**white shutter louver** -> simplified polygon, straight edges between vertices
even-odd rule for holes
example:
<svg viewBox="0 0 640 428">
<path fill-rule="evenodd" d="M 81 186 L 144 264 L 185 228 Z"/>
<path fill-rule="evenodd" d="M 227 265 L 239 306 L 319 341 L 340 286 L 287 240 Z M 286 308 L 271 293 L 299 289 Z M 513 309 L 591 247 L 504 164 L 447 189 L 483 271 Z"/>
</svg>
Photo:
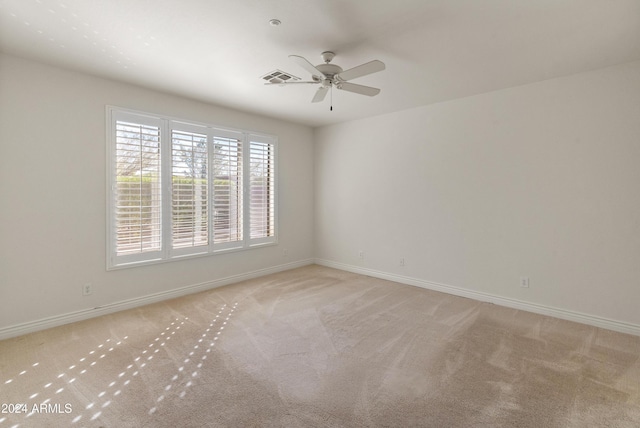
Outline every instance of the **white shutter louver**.
<svg viewBox="0 0 640 428">
<path fill-rule="evenodd" d="M 250 238 L 254 239 L 274 237 L 275 233 L 275 144 L 251 141 L 250 146 Z"/>
<path fill-rule="evenodd" d="M 172 245 L 174 249 L 209 245 L 209 235 L 208 218 L 209 214 L 208 203 L 209 194 L 208 187 L 208 148 L 207 136 L 203 134 L 173 130 L 172 135 Z"/>
<path fill-rule="evenodd" d="M 115 193 L 115 210 L 114 215 L 116 235 L 116 256 L 129 255 L 161 250 L 161 200 L 160 177 L 160 127 L 120 121 L 116 121 L 115 172 L 116 176 Z"/>
<path fill-rule="evenodd" d="M 227 138 L 215 136 L 213 140 L 213 164 L 214 172 L 213 176 L 214 182 L 213 200 L 214 208 L 214 244 L 243 241 L 242 229 L 243 222 L 242 217 L 242 141 L 235 138 Z"/>
</svg>

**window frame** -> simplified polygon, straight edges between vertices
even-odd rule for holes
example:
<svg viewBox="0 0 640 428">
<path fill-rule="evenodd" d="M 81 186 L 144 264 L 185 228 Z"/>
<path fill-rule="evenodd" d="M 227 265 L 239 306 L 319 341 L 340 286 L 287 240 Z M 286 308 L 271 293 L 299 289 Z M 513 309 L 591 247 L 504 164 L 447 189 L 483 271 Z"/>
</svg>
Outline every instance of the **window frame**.
<svg viewBox="0 0 640 428">
<path fill-rule="evenodd" d="M 106 258 L 107 270 L 112 270 L 212 255 L 278 244 L 278 136 L 259 132 L 236 129 L 149 113 L 107 105 L 106 110 L 106 149 L 107 153 L 106 184 Z M 118 194 L 116 186 L 117 180 L 116 125 L 118 121 L 154 126 L 158 126 L 160 131 L 160 251 L 123 255 L 117 255 L 116 199 Z M 173 248 L 173 228 L 174 224 L 172 207 L 173 199 L 173 131 L 203 134 L 207 136 L 207 175 L 208 191 L 207 202 L 208 241 L 206 245 L 189 246 L 180 248 Z M 242 201 L 237 207 L 241 216 L 240 229 L 241 239 L 236 241 L 222 242 L 214 242 L 214 190 L 213 185 L 215 180 L 213 143 L 215 138 L 238 140 L 240 144 L 242 174 L 239 179 L 242 187 L 240 194 Z M 251 238 L 251 194 L 250 157 L 252 142 L 268 144 L 273 153 L 268 164 L 273 169 L 272 180 L 274 204 L 267 220 L 272 222 L 274 229 L 273 236 Z"/>
</svg>

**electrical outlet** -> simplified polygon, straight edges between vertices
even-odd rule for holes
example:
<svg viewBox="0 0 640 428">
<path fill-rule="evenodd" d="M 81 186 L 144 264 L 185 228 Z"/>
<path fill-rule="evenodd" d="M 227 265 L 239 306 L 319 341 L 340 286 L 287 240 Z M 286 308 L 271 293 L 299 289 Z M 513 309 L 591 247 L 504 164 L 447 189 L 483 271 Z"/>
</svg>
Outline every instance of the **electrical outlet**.
<svg viewBox="0 0 640 428">
<path fill-rule="evenodd" d="M 527 288 L 529 288 L 529 278 L 527 277 L 520 277 L 520 287 Z"/>
<path fill-rule="evenodd" d="M 288 257 L 288 249 L 283 249 L 282 252 L 283 257 Z"/>
<path fill-rule="evenodd" d="M 87 296 L 92 294 L 92 284 L 90 283 L 86 283 L 85 285 L 84 283 L 82 290 L 82 294 L 83 296 Z"/>
<path fill-rule="evenodd" d="M 360 250 L 358 254 L 358 255 L 360 259 L 364 259 L 365 253 L 363 250 Z"/>
<path fill-rule="evenodd" d="M 404 258 L 400 258 L 399 262 L 399 266 L 404 267 L 405 265 L 405 260 Z"/>
</svg>

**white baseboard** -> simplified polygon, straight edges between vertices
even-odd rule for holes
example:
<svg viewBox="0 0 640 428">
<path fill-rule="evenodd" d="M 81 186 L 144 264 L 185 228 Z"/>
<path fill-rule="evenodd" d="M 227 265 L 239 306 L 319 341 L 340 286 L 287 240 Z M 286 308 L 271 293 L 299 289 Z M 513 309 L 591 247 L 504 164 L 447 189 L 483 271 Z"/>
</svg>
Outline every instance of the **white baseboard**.
<svg viewBox="0 0 640 428">
<path fill-rule="evenodd" d="M 361 267 L 322 259 L 315 259 L 315 264 L 396 282 L 468 298 L 479 301 L 488 302 L 502 306 L 576 322 L 615 331 L 640 336 L 640 325 L 613 320 L 573 311 L 503 297 L 495 295 L 428 281 Z"/>
<path fill-rule="evenodd" d="M 198 284 L 191 285 L 171 290 L 91 308 L 37 320 L 7 327 L 0 328 L 0 340 L 6 339 L 62 325 L 116 312 L 191 294 L 247 280 L 312 264 L 315 262 L 312 258 L 298 261 L 240 274 Z"/>
<path fill-rule="evenodd" d="M 170 299 L 211 289 L 270 274 L 284 271 L 316 263 L 315 264 L 396 282 L 499 305 L 558 318 L 629 334 L 640 336 L 640 325 L 632 324 L 567 310 L 518 300 L 419 279 L 322 259 L 307 259 L 249 272 L 168 291 L 126 300 L 88 309 L 73 312 L 2 328 L 0 328 L 0 340 L 6 339 L 62 325 Z"/>
</svg>

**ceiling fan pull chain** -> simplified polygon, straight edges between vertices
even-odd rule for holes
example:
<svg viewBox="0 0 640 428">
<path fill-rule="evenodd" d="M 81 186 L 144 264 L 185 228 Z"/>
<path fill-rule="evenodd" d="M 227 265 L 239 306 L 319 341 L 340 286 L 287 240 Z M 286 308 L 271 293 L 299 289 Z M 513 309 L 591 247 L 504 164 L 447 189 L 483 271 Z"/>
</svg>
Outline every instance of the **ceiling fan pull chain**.
<svg viewBox="0 0 640 428">
<path fill-rule="evenodd" d="M 330 111 L 333 111 L 332 99 L 333 87 L 333 83 L 330 88 Z"/>
</svg>

